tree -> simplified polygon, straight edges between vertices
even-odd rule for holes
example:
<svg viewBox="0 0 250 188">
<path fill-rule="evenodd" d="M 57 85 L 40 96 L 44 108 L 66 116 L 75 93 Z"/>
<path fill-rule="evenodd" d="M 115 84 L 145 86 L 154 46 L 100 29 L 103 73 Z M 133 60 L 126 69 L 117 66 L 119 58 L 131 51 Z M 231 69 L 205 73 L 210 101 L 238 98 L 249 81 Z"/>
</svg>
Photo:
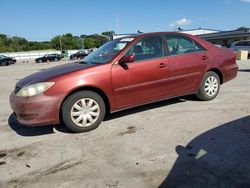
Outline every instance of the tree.
<svg viewBox="0 0 250 188">
<path fill-rule="evenodd" d="M 240 27 L 236 29 L 239 30 L 246 30 L 250 29 L 250 28 L 243 26 Z"/>
<path fill-rule="evenodd" d="M 10 39 L 11 40 L 10 47 L 15 51 L 28 51 L 29 49 L 29 42 L 24 38 L 19 37 L 15 36 Z"/>
<path fill-rule="evenodd" d="M 68 33 L 62 36 L 62 41 L 63 49 L 71 50 L 72 49 L 77 49 L 79 41 L 78 41 L 77 37 L 75 37 L 70 33 Z"/>
<path fill-rule="evenodd" d="M 109 37 L 115 34 L 115 32 L 113 31 L 104 31 L 106 32 L 102 32 L 101 34 Z"/>
<path fill-rule="evenodd" d="M 92 37 L 87 37 L 86 39 L 85 37 L 84 44 L 84 48 L 88 49 L 93 48 L 97 48 L 101 46 L 101 41 L 98 40 Z"/>
<path fill-rule="evenodd" d="M 47 49 L 51 49 L 52 47 L 49 41 L 37 42 L 32 41 L 28 41 L 24 38 L 18 37 L 16 36 L 12 37 L 8 37 L 8 36 L 4 34 L 0 34 L 0 52 L 8 52 L 25 51 L 36 50 Z"/>
<path fill-rule="evenodd" d="M 51 46 L 55 49 L 60 50 L 60 45 L 62 45 L 62 49 L 70 50 L 73 49 L 78 49 L 80 45 L 80 38 L 76 36 L 74 36 L 70 33 L 67 33 L 61 36 L 59 36 L 59 35 L 53 38 L 50 42 L 51 42 Z M 61 43 L 60 41 L 61 39 Z"/>
<path fill-rule="evenodd" d="M 43 41 L 39 42 L 35 41 L 29 41 L 24 38 L 15 36 L 13 37 L 8 37 L 7 35 L 3 34 L 0 33 L 0 53 L 3 52 L 10 52 L 23 51 L 38 50 L 53 49 L 60 50 L 62 45 L 62 50 L 81 49 L 84 44 L 84 48 L 98 48 L 102 43 L 101 38 L 99 37 L 83 35 L 79 36 L 74 36 L 70 33 L 67 33 L 62 35 L 58 35 L 54 37 L 49 41 Z M 100 34 L 111 37 L 110 36 L 116 32 L 113 31 L 105 31 Z"/>
<path fill-rule="evenodd" d="M 0 52 L 4 52 L 13 51 L 9 48 L 8 43 L 9 45 L 9 38 L 8 40 L 7 35 L 4 34 L 0 34 Z"/>
<path fill-rule="evenodd" d="M 58 36 L 53 37 L 50 42 L 52 47 L 53 48 L 57 50 L 60 50 L 60 37 L 62 37 L 58 35 Z"/>
</svg>

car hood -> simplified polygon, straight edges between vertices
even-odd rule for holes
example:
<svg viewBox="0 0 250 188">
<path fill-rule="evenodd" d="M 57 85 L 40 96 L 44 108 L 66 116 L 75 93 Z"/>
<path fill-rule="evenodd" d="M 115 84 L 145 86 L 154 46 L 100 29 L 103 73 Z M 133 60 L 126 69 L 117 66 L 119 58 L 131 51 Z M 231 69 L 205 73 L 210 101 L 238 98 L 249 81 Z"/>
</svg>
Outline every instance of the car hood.
<svg viewBox="0 0 250 188">
<path fill-rule="evenodd" d="M 30 75 L 24 78 L 17 82 L 16 86 L 21 88 L 24 86 L 36 83 L 43 82 L 47 81 L 58 76 L 59 76 L 76 71 L 81 70 L 95 66 L 97 66 L 98 65 L 88 64 L 84 64 L 77 62 L 75 63 L 73 63 L 61 65 L 51 68 L 40 71 Z"/>
</svg>

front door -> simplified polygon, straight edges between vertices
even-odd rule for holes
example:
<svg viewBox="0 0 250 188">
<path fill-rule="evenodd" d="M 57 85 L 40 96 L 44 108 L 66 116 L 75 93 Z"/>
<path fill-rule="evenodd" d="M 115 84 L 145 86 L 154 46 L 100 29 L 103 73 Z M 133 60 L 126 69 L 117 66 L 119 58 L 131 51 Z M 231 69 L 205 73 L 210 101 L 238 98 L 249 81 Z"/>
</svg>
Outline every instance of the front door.
<svg viewBox="0 0 250 188">
<path fill-rule="evenodd" d="M 133 54 L 135 55 L 135 62 L 127 63 L 128 67 L 129 68 L 125 69 L 116 63 L 113 67 L 111 72 L 112 76 L 112 81 L 116 102 L 117 109 L 121 109 L 146 103 L 151 102 L 164 98 L 168 97 L 168 87 L 169 77 L 170 73 L 168 64 L 167 59 L 164 55 L 163 50 L 162 40 L 161 36 L 157 35 L 155 36 L 145 37 L 128 50 L 126 55 Z"/>
</svg>

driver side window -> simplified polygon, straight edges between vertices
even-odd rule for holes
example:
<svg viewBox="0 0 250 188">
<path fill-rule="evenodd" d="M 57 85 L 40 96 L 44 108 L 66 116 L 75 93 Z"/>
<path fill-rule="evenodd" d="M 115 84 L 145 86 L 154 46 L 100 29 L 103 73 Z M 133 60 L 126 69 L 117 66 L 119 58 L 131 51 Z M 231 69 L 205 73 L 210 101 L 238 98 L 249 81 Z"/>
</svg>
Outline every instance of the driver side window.
<svg viewBox="0 0 250 188">
<path fill-rule="evenodd" d="M 135 62 L 151 59 L 158 58 L 162 57 L 163 55 L 162 41 L 161 36 L 150 36 L 152 37 L 147 37 L 143 39 L 138 42 L 133 46 L 132 46 L 126 54 L 127 55 L 131 55 L 132 53 L 135 57 Z"/>
</svg>

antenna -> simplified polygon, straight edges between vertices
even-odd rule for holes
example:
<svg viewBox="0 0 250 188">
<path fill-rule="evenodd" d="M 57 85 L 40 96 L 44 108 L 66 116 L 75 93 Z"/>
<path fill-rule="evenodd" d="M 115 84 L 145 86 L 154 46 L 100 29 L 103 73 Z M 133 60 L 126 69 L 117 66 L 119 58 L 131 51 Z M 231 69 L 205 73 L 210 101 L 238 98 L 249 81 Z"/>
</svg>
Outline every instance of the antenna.
<svg viewBox="0 0 250 188">
<path fill-rule="evenodd" d="M 118 15 L 116 15 L 116 32 L 118 35 L 119 31 L 119 24 Z"/>
</svg>

